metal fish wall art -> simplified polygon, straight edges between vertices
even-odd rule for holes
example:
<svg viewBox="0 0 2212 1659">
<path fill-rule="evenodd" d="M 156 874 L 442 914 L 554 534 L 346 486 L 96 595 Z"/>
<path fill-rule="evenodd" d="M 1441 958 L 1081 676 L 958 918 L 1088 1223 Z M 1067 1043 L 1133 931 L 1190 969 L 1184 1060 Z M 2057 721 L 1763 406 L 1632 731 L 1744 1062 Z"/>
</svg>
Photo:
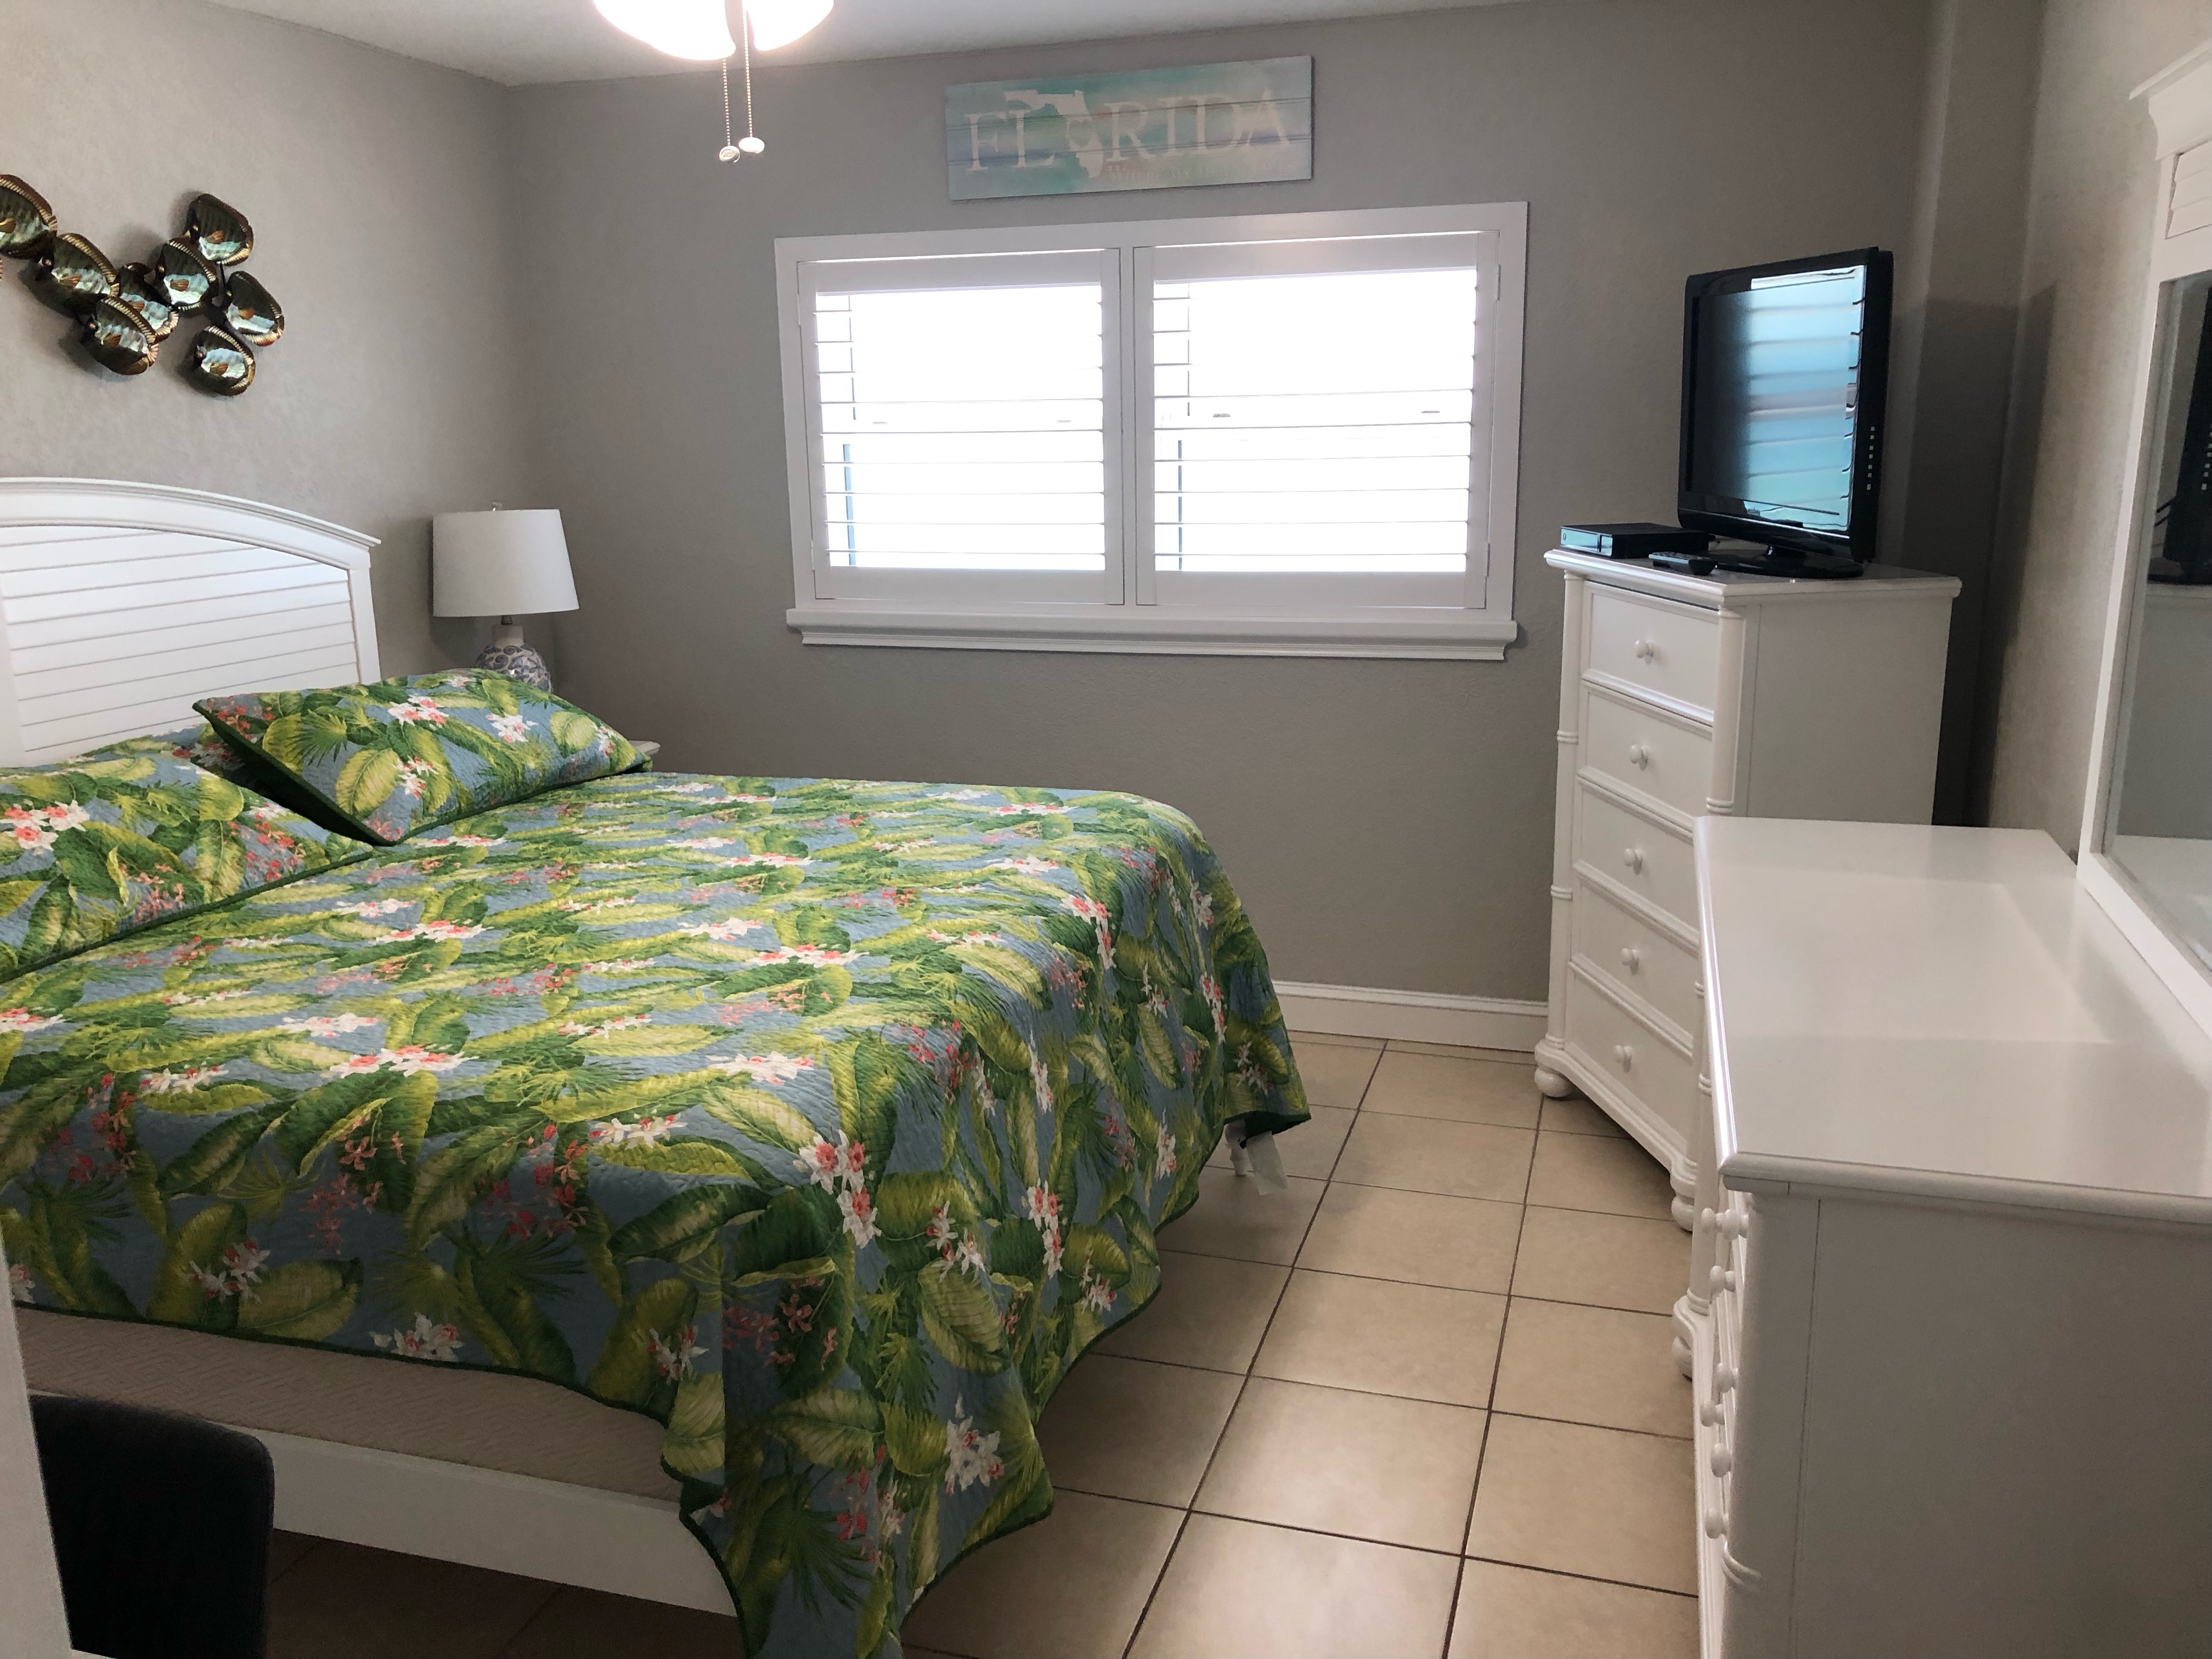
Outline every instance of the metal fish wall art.
<svg viewBox="0 0 2212 1659">
<path fill-rule="evenodd" d="M 204 319 L 191 338 L 183 372 L 188 381 L 215 396 L 238 397 L 255 384 L 257 353 L 280 340 L 287 325 L 283 307 L 258 277 L 242 269 L 257 247 L 253 227 L 245 214 L 212 194 L 199 193 L 188 204 L 183 233 L 154 248 L 144 260 L 117 264 L 83 234 L 61 231 L 53 209 L 34 188 L 15 175 L 0 173 L 0 258 L 26 262 L 30 286 L 46 302 L 76 319 L 78 342 L 89 361 L 120 376 L 141 376 L 158 361 L 161 345 L 187 317 Z"/>
</svg>

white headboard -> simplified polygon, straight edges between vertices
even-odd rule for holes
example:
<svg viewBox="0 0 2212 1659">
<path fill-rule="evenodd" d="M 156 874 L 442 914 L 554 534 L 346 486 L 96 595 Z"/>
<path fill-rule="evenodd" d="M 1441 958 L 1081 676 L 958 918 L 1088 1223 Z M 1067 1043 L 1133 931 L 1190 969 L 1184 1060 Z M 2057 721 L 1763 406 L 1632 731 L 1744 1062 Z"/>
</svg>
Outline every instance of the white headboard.
<svg viewBox="0 0 2212 1659">
<path fill-rule="evenodd" d="M 34 763 L 69 757 L 111 740 L 190 724 L 193 701 L 216 694 L 343 684 L 380 677 L 368 565 L 374 538 L 295 513 L 234 498 L 155 484 L 80 479 L 0 478 L 0 764 Z"/>
</svg>

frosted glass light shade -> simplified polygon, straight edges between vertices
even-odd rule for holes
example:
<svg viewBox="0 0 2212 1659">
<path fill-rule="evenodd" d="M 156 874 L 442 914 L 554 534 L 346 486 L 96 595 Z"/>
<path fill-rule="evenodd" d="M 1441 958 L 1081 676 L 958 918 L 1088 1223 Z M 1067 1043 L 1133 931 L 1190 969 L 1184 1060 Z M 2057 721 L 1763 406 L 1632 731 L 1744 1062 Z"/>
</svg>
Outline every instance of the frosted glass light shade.
<svg viewBox="0 0 2212 1659">
<path fill-rule="evenodd" d="M 433 615 L 459 617 L 517 616 L 579 609 L 560 514 L 556 509 L 442 513 L 433 520 Z"/>
</svg>

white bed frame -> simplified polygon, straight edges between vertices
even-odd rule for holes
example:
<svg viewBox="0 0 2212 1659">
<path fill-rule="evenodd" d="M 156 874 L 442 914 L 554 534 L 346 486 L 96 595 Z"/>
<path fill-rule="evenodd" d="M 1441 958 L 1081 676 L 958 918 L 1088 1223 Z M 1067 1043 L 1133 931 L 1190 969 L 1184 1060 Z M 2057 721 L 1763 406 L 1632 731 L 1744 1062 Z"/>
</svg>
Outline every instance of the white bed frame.
<svg viewBox="0 0 2212 1659">
<path fill-rule="evenodd" d="M 0 478 L 0 764 L 41 763 L 130 736 L 174 729 L 194 721 L 193 701 L 221 694 L 374 680 L 380 675 L 369 569 L 373 538 L 283 508 L 169 486 L 82 479 Z M 276 1525 L 288 1530 L 726 1613 L 730 1597 L 710 1557 L 684 1529 L 673 1503 L 240 1425 L 270 1447 L 277 1475 Z"/>
</svg>

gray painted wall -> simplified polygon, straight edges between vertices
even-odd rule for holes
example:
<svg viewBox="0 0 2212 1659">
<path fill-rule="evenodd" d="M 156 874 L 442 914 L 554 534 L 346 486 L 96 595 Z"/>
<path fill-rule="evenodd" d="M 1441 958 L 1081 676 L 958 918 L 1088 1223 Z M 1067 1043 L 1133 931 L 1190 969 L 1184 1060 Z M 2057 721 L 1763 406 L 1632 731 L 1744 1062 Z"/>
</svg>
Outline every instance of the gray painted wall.
<svg viewBox="0 0 2212 1659">
<path fill-rule="evenodd" d="M 1953 608 L 1934 815 L 1939 823 L 1967 821 L 1981 677 L 1977 671 L 1990 595 L 2027 216 L 2027 179 L 2043 0 L 1935 0 L 1912 234 L 1899 252 L 1881 530 L 1885 561 L 1959 576 L 1963 588 Z"/>
<path fill-rule="evenodd" d="M 1079 784 L 1136 790 L 1188 809 L 1214 840 L 1283 977 L 1535 1000 L 1544 995 L 1560 598 L 1540 558 L 1561 520 L 1665 516 L 1673 506 L 1681 278 L 1690 271 L 1864 243 L 1899 247 L 1910 232 L 1929 31 L 1923 0 L 1550 0 L 1449 13 L 933 58 L 768 70 L 759 82 L 763 162 L 720 165 L 719 83 L 707 76 L 533 88 L 517 94 L 513 153 L 531 270 L 532 391 L 542 472 L 566 519 L 584 608 L 558 624 L 567 690 L 630 732 L 665 739 L 668 764 L 741 771 Z M 1498 200 L 1532 204 L 1516 605 L 1526 640 L 1502 665 L 1031 654 L 804 647 L 782 620 L 792 598 L 771 247 L 779 235 Z M 1312 53 L 1319 127 L 1312 182 L 987 204 L 949 202 L 939 138 L 945 85 L 1012 75 Z"/>
<path fill-rule="evenodd" d="M 2134 390 L 2155 195 L 2154 132 L 2146 105 L 2129 100 L 2130 90 L 2204 40 L 2211 22 L 2202 0 L 2048 0 L 2036 108 L 2021 320 L 2005 471 L 2005 508 L 1990 613 L 1979 811 L 1985 823 L 2045 829 L 2069 849 L 2075 848 L 2085 796 L 2105 607 L 2122 505 L 2119 479 L 2135 424 Z"/>
<path fill-rule="evenodd" d="M 90 367 L 64 347 L 72 325 L 33 297 L 13 262 L 0 280 L 0 474 L 82 475 L 176 483 L 280 503 L 382 537 L 373 567 L 384 665 L 392 672 L 428 669 L 473 653 L 473 623 L 433 623 L 428 614 L 428 514 L 526 494 L 519 377 L 521 318 L 512 309 L 504 89 L 318 33 L 182 0 L 0 0 L 0 47 L 9 92 L 0 106 L 0 170 L 22 175 L 51 201 L 64 228 L 83 232 L 114 259 L 137 258 L 181 228 L 184 204 L 208 190 L 246 211 L 258 232 L 252 269 L 287 309 L 287 337 L 266 352 L 257 386 L 236 401 L 207 397 L 180 379 L 182 330 L 152 371 L 129 380 Z"/>
</svg>

